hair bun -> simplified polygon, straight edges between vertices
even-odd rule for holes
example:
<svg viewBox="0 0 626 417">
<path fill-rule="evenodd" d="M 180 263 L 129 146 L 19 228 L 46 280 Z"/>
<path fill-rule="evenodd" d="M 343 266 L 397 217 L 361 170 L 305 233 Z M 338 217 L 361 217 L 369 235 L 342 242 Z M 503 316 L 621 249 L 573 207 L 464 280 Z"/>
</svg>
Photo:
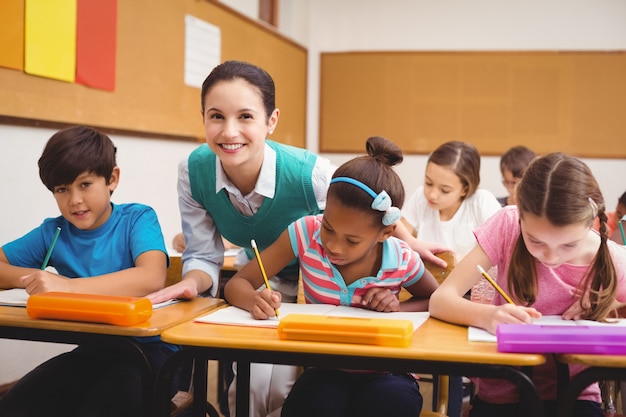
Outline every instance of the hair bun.
<svg viewBox="0 0 626 417">
<path fill-rule="evenodd" d="M 403 154 L 401 148 L 393 142 L 383 137 L 377 136 L 372 136 L 366 140 L 366 150 L 368 155 L 369 155 L 378 161 L 390 166 L 393 166 L 399 164 L 403 161 Z"/>
</svg>

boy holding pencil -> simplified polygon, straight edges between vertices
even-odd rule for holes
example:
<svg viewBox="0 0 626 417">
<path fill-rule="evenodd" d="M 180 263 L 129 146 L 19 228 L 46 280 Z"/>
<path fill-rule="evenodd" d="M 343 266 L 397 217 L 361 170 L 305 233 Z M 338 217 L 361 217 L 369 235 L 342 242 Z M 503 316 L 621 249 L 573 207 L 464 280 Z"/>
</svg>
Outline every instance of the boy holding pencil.
<svg viewBox="0 0 626 417">
<path fill-rule="evenodd" d="M 23 236 L 0 247 L 0 288 L 25 288 L 29 294 L 55 291 L 140 297 L 164 287 L 168 260 L 165 244 L 156 214 L 152 208 L 139 204 L 112 204 L 111 195 L 119 184 L 120 170 L 116 163 L 116 148 L 106 135 L 85 126 L 75 126 L 59 131 L 50 138 L 39 160 L 39 171 L 42 182 L 52 192 L 61 213 L 59 217 L 45 219 L 42 224 Z M 68 415 L 133 416 L 142 415 L 142 393 L 140 368 L 128 357 L 107 347 L 82 345 L 74 350 L 51 359 L 30 372 L 0 399 L 0 416 L 63 416 Z M 155 371 L 177 347 L 149 338 L 138 340 Z M 46 270 L 47 265 L 55 268 L 56 273 Z"/>
</svg>

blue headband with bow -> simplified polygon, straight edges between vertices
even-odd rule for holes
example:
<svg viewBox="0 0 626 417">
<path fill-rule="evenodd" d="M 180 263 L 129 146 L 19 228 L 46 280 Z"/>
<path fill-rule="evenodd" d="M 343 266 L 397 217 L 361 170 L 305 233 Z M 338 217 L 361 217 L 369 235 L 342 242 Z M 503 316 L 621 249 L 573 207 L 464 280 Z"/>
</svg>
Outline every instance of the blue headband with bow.
<svg viewBox="0 0 626 417">
<path fill-rule="evenodd" d="M 392 206 L 392 202 L 390 197 L 386 191 L 384 190 L 377 194 L 369 187 L 360 181 L 347 177 L 336 177 L 330 181 L 330 184 L 341 182 L 349 183 L 358 187 L 369 194 L 374 199 L 371 205 L 371 208 L 378 211 L 385 212 L 382 221 L 383 225 L 388 226 L 394 223 L 400 219 L 401 215 L 400 209 L 398 207 Z"/>
</svg>

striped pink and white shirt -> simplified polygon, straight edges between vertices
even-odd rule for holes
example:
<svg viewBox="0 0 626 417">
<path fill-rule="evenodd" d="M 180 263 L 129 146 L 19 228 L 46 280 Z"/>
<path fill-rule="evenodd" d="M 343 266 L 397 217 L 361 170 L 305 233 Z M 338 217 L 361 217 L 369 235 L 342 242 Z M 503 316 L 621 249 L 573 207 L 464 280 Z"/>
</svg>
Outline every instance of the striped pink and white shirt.
<svg viewBox="0 0 626 417">
<path fill-rule="evenodd" d="M 365 276 L 346 286 L 342 275 L 327 258 L 325 250 L 321 243 L 320 234 L 322 215 L 304 217 L 292 223 L 288 228 L 293 251 L 299 259 L 305 298 L 307 303 L 338 305 L 360 307 L 358 301 L 371 287 L 385 287 L 397 296 L 402 287 L 408 287 L 416 283 L 423 275 L 425 268 L 418 254 L 411 249 L 407 243 L 392 236 L 384 241 L 381 266 L 376 276 Z"/>
</svg>

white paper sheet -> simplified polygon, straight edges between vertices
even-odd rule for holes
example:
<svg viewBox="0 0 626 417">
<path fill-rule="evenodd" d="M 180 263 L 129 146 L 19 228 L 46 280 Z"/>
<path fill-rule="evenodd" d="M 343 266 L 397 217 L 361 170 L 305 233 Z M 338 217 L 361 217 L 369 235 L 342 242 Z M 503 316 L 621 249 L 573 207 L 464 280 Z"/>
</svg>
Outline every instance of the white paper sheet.
<svg viewBox="0 0 626 417">
<path fill-rule="evenodd" d="M 1 290 L 0 293 L 0 305 L 11 306 L 16 306 L 25 307 L 29 296 L 25 289 L 21 288 L 13 288 L 15 289 Z"/>
<path fill-rule="evenodd" d="M 337 306 L 322 304 L 307 304 L 283 303 L 279 309 L 279 317 L 285 317 L 289 314 L 304 314 L 324 316 L 334 316 L 364 318 L 378 318 L 404 320 L 409 320 L 413 322 L 414 329 L 416 329 L 424 323 L 429 316 L 428 312 L 395 312 L 391 313 L 377 312 L 369 310 L 343 306 Z M 242 326 L 278 328 L 279 319 L 274 318 L 266 320 L 257 320 L 253 319 L 248 311 L 232 306 L 230 306 L 194 319 L 197 322 Z"/>
<path fill-rule="evenodd" d="M 623 327 L 626 326 L 626 319 L 611 320 L 608 322 L 602 322 L 587 320 L 563 320 L 560 315 L 546 315 L 534 321 L 532 325 L 553 326 L 619 326 Z M 468 329 L 468 341 L 479 342 L 490 342 L 497 343 L 497 337 L 483 329 L 470 326 Z"/>
<path fill-rule="evenodd" d="M 190 15 L 185 15 L 185 22 L 184 84 L 193 87 L 201 88 L 203 82 L 213 68 L 220 63 L 221 49 L 221 32 L 220 28 L 207 22 Z"/>
</svg>

